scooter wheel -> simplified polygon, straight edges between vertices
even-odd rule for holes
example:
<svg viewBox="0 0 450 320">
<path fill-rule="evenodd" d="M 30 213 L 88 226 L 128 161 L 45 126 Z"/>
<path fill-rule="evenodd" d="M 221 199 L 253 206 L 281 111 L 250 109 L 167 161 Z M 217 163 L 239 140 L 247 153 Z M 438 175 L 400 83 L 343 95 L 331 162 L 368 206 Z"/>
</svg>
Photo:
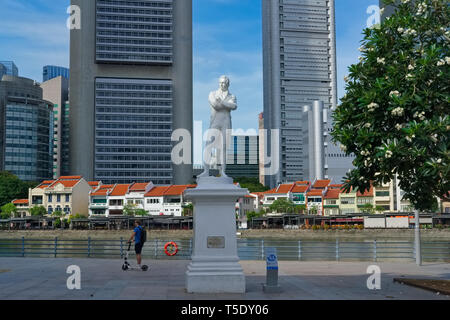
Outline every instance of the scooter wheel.
<svg viewBox="0 0 450 320">
<path fill-rule="evenodd" d="M 122 270 L 124 271 L 128 270 L 128 266 L 124 264 L 123 266 L 122 264 Z"/>
<path fill-rule="evenodd" d="M 142 268 L 143 271 L 147 271 L 148 270 L 148 266 L 147 265 L 143 265 Z"/>
</svg>

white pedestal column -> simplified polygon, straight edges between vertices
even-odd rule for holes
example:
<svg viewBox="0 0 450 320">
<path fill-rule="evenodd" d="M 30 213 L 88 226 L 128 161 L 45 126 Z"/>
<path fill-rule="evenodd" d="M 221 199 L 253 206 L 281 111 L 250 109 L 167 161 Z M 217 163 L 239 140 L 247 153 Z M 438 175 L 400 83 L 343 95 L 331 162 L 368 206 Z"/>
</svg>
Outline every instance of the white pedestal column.
<svg viewBox="0 0 450 320">
<path fill-rule="evenodd" d="M 194 235 L 192 261 L 188 267 L 186 274 L 186 288 L 189 293 L 245 293 L 245 276 L 239 261 L 237 250 L 236 227 L 235 204 L 238 199 L 248 194 L 248 190 L 240 188 L 233 184 L 231 179 L 210 177 L 199 178 L 198 188 L 185 190 L 185 198 L 191 200 L 194 206 Z"/>
</svg>

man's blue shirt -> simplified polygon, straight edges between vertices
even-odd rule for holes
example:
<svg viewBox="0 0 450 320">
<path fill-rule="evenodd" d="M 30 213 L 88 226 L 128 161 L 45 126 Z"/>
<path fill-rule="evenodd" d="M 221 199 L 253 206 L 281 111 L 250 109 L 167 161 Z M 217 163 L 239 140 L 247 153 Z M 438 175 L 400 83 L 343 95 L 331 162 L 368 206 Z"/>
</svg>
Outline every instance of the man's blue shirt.
<svg viewBox="0 0 450 320">
<path fill-rule="evenodd" d="M 134 229 L 135 235 L 135 244 L 139 244 L 140 243 L 142 228 L 139 226 Z"/>
</svg>

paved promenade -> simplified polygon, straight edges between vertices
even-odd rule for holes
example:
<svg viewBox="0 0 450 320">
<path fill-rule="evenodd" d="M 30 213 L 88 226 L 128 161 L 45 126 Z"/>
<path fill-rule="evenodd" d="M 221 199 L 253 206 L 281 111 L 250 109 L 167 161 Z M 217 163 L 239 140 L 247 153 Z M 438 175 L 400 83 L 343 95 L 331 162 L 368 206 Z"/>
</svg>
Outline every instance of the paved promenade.
<svg viewBox="0 0 450 320">
<path fill-rule="evenodd" d="M 366 285 L 369 274 L 366 274 L 367 267 L 374 263 L 348 262 L 280 262 L 280 283 L 283 293 L 263 294 L 262 285 L 265 281 L 265 263 L 261 261 L 241 261 L 246 275 L 247 287 L 247 294 L 187 294 L 184 288 L 186 267 L 190 261 L 171 261 L 167 260 L 147 261 L 151 269 L 147 272 L 125 271 L 121 270 L 121 260 L 77 259 L 4 258 L 0 258 L 0 299 L 81 299 L 85 300 L 124 299 L 138 300 L 142 299 L 157 300 L 260 300 L 271 299 L 296 300 L 345 299 L 364 300 L 429 299 L 450 300 L 448 296 L 439 295 L 435 293 L 393 282 L 393 278 L 404 277 L 450 279 L 450 264 L 432 263 L 419 267 L 411 263 L 377 263 L 382 272 L 381 281 L 381 290 L 369 290 Z M 68 290 L 66 284 L 67 279 L 70 275 L 65 272 L 69 265 L 78 265 L 81 269 L 81 290 Z"/>
</svg>

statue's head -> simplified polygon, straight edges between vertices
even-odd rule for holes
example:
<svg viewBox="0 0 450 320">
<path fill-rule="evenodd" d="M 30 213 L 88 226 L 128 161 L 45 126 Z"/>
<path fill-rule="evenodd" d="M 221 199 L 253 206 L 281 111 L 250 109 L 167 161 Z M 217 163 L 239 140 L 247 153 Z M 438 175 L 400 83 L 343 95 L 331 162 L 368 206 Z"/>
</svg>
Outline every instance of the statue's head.
<svg viewBox="0 0 450 320">
<path fill-rule="evenodd" d="M 219 80 L 219 84 L 222 91 L 227 91 L 229 87 L 230 83 L 230 81 L 228 77 L 226 76 L 221 76 Z"/>
</svg>

